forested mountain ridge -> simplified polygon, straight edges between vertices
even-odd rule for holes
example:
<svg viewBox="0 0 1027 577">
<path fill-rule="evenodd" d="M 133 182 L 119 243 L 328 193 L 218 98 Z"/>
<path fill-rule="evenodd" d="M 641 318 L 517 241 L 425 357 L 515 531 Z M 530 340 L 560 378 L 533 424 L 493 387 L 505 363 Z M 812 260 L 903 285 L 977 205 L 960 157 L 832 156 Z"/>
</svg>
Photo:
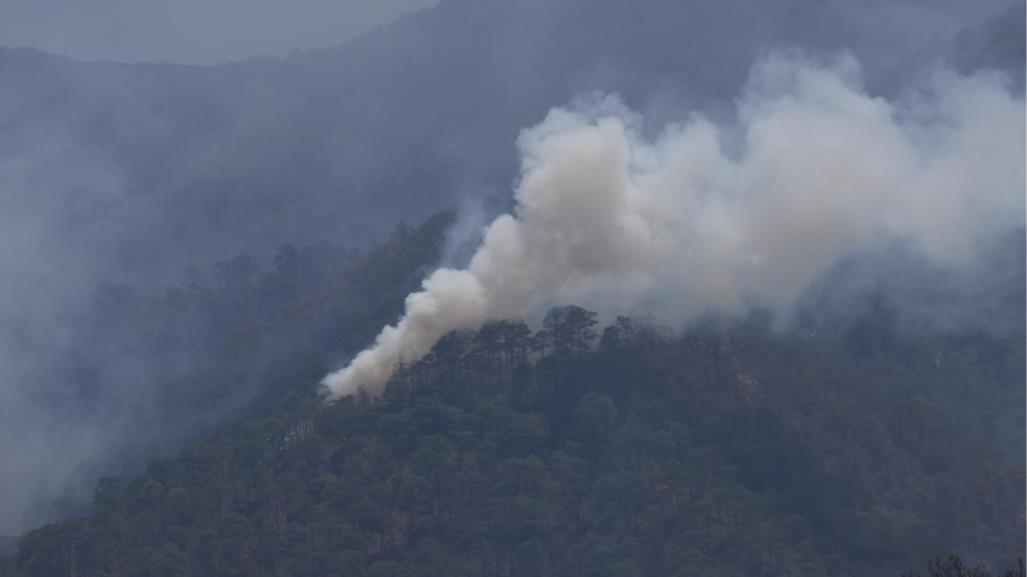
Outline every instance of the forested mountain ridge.
<svg viewBox="0 0 1027 577">
<path fill-rule="evenodd" d="M 845 0 L 721 0 L 717 2 L 550 0 L 447 0 L 331 49 L 211 66 L 77 61 L 28 49 L 0 49 L 0 245 L 19 248 L 0 253 L 0 450 L 14 464 L 0 482 L 0 532 L 22 532 L 79 497 L 100 471 L 130 470 L 149 454 L 139 447 L 165 446 L 217 422 L 251 380 L 248 365 L 227 363 L 233 351 L 280 353 L 303 342 L 305 334 L 258 339 L 290 285 L 239 290 L 225 283 L 257 284 L 285 277 L 273 270 L 250 270 L 280 256 L 286 273 L 297 254 L 305 270 L 327 267 L 386 238 L 401 217 L 414 223 L 440 210 L 458 207 L 492 216 L 509 202 L 510 183 L 518 176 L 516 141 L 521 130 L 542 120 L 549 110 L 597 93 L 615 93 L 644 117 L 647 133 L 700 112 L 716 119 L 739 95 L 753 66 L 769 52 L 797 50 L 820 62 L 850 54 L 859 60 L 869 93 L 887 98 L 918 87 L 918 73 L 950 65 L 965 73 L 996 66 L 1022 87 L 1022 3 L 1011 0 L 873 0 L 856 5 Z M 246 308 L 255 321 L 204 377 L 188 376 L 195 357 L 209 358 Z M 169 391 L 193 387 L 192 396 L 223 397 L 198 415 L 181 419 L 164 399 Z M 165 296 L 163 289 L 180 281 L 187 266 L 206 273 Z M 249 298 L 266 288 L 277 294 L 258 304 Z M 351 333 L 336 328 L 340 341 Z"/>
<path fill-rule="evenodd" d="M 426 363 L 406 368 L 385 401 L 321 408 L 314 385 L 396 319 L 405 297 L 437 263 L 452 264 L 452 216 L 440 215 L 422 227 L 395 226 L 457 206 L 468 242 L 517 190 L 517 136 L 556 107 L 587 107 L 596 93 L 619 95 L 645 139 L 698 113 L 731 131 L 732 109 L 762 61 L 778 54 L 845 69 L 844 79 L 884 102 L 918 101 L 934 74 L 951 68 L 1023 99 L 1023 2 L 1015 0 L 818 0 L 681 2 L 677 0 L 446 0 L 334 48 L 211 66 L 83 62 L 26 49 L 0 48 L 0 377 L 0 558 L 20 574 L 319 573 L 336 566 L 338 522 L 357 534 L 345 544 L 354 571 L 590 574 L 607 565 L 624 574 L 701 570 L 711 573 L 894 573 L 950 551 L 1004 565 L 1023 532 L 1021 484 L 1024 245 L 1021 231 L 1001 258 L 971 262 L 960 279 L 903 255 L 856 255 L 805 303 L 797 319 L 712 319 L 682 335 L 637 319 L 613 329 L 605 343 L 588 326 L 564 336 L 536 329 L 525 351 L 520 324 L 450 338 Z M 638 439 L 670 434 L 677 469 L 642 471 L 573 435 L 574 414 L 584 399 L 611 407 L 612 431 L 642 424 Z M 452 527 L 500 511 L 507 460 L 542 462 L 541 482 L 516 489 L 528 512 L 541 500 L 545 523 L 528 522 L 537 542 L 494 525 L 486 541 L 466 542 Z M 473 479 L 473 508 L 441 492 L 436 500 L 450 524 L 426 538 L 420 502 L 383 502 L 374 487 L 399 487 L 401 473 L 452 481 L 455 474 Z M 445 432 L 426 424 L 425 437 L 444 434 L 454 459 L 432 470 L 386 421 L 426 403 L 464 418 Z M 351 465 L 330 465 L 354 426 L 380 461 L 341 502 L 308 478 L 342 479 Z M 509 455 L 488 453 L 494 411 L 541 424 L 542 436 Z M 602 507 L 619 495 L 604 478 L 626 473 L 617 483 L 648 499 L 609 525 Z M 275 477 L 297 450 L 315 453 L 297 481 Z M 652 502 L 686 520 L 656 533 Z M 612 349 L 619 332 L 638 329 L 647 344 Z M 554 471 L 563 456 L 586 473 L 566 480 Z M 996 146 L 988 130 L 976 151 L 1011 151 L 1021 140 Z M 122 478 L 103 482 L 96 509 L 88 506 L 97 477 Z M 21 553 L 12 558 L 13 536 L 25 536 Z M 621 394 L 608 380 L 617 376 L 630 385 Z M 710 496 L 709 487 L 724 487 L 723 504 Z M 582 556 L 607 545 L 607 557 Z M 635 368 L 626 377 L 611 359 Z M 641 458 L 652 453 L 623 440 Z"/>
<path fill-rule="evenodd" d="M 591 312 L 575 307 L 553 309 L 536 332 L 520 323 L 498 323 L 471 334 L 451 334 L 424 360 L 404 368 L 378 402 L 356 397 L 325 407 L 315 385 L 341 340 L 350 352 L 365 344 L 380 324 L 393 318 L 404 296 L 439 255 L 449 217 L 441 216 L 416 229 L 401 228 L 383 247 L 342 264 L 338 272 L 280 301 L 273 324 L 312 336 L 306 347 L 291 348 L 265 370 L 270 402 L 253 404 L 257 413 L 190 443 L 174 457 L 153 460 L 138 477 L 103 479 L 95 488 L 93 512 L 26 533 L 9 571 L 18 576 L 157 575 L 582 575 L 893 575 L 952 552 L 1002 568 L 1022 551 L 1024 536 L 1024 354 L 1022 324 L 1012 332 L 906 333 L 886 294 L 872 294 L 863 315 L 826 332 L 811 310 L 797 326 L 781 331 L 760 311 L 740 320 L 711 318 L 678 335 L 649 320 L 621 318 L 602 329 Z M 230 362 L 246 366 L 246 350 Z"/>
</svg>

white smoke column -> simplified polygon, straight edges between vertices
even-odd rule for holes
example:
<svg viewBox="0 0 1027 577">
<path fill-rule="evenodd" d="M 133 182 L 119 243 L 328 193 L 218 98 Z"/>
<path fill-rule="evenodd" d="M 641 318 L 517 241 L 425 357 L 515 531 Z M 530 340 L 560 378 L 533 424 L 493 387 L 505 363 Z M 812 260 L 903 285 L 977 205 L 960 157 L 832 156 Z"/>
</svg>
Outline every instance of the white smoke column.
<svg viewBox="0 0 1027 577">
<path fill-rule="evenodd" d="M 828 68 L 776 56 L 759 64 L 739 105 L 738 126 L 726 132 L 699 116 L 668 128 L 652 143 L 640 138 L 637 118 L 610 98 L 578 112 L 555 108 L 539 125 L 523 132 L 518 143 L 522 158 L 522 178 L 515 192 L 516 211 L 495 219 L 466 270 L 438 269 L 423 282 L 423 290 L 407 297 L 405 314 L 396 326 L 385 327 L 372 347 L 360 353 L 347 368 L 329 375 L 322 381 L 333 399 L 361 390 L 379 395 L 399 364 L 419 360 L 449 331 L 478 328 L 488 321 L 522 318 L 558 304 L 580 304 L 606 315 L 651 312 L 666 322 L 682 322 L 706 311 L 739 312 L 754 304 L 787 311 L 809 284 L 847 253 L 896 240 L 905 240 L 937 264 L 956 267 L 971 260 L 979 244 L 1024 223 L 1024 98 L 1009 94 L 999 77 L 938 75 L 930 87 L 899 106 L 867 95 L 860 87 L 858 64 L 846 57 Z M 737 135 L 740 144 L 730 153 L 724 135 Z"/>
</svg>

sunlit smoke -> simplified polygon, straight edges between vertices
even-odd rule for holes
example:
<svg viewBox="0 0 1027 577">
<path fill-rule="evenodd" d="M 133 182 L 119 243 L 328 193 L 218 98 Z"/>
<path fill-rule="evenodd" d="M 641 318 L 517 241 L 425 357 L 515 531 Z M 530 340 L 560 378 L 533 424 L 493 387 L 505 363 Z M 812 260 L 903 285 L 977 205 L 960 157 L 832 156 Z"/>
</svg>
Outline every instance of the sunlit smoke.
<svg viewBox="0 0 1027 577">
<path fill-rule="evenodd" d="M 438 269 L 423 282 L 423 290 L 408 296 L 404 317 L 381 331 L 374 345 L 356 356 L 348 366 L 322 380 L 331 399 L 363 391 L 379 395 L 399 365 L 420 359 L 449 331 L 480 328 L 486 322 L 520 318 L 557 304 L 579 304 L 608 315 L 651 313 L 670 323 L 681 323 L 710 310 L 734 314 L 756 305 L 787 312 L 809 285 L 846 254 L 901 240 L 940 266 L 957 267 L 970 262 L 983 242 L 1024 223 L 1024 100 L 1009 93 L 999 76 L 937 74 L 930 86 L 897 104 L 870 96 L 861 88 L 858 64 L 848 57 L 827 66 L 815 65 L 793 57 L 775 56 L 758 64 L 738 105 L 737 124 L 723 128 L 700 116 L 667 127 L 657 139 L 647 141 L 640 132 L 641 119 L 611 97 L 567 109 L 555 109 L 538 125 L 523 132 L 518 141 L 523 172 L 515 193 L 516 209 L 489 224 L 482 243 L 465 270 Z"/>
</svg>

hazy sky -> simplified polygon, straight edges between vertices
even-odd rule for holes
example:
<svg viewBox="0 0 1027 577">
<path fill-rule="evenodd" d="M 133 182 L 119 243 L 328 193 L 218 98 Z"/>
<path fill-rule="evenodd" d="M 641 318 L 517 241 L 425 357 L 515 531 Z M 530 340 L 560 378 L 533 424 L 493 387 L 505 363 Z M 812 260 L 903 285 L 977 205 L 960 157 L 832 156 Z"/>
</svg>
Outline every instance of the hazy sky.
<svg viewBox="0 0 1027 577">
<path fill-rule="evenodd" d="M 0 46 L 26 46 L 84 59 L 106 59 L 120 61 L 163 61 L 183 63 L 213 63 L 267 54 L 280 55 L 294 49 L 315 48 L 331 46 L 376 25 L 390 21 L 402 13 L 432 4 L 434 0 L 0 0 Z"/>
</svg>

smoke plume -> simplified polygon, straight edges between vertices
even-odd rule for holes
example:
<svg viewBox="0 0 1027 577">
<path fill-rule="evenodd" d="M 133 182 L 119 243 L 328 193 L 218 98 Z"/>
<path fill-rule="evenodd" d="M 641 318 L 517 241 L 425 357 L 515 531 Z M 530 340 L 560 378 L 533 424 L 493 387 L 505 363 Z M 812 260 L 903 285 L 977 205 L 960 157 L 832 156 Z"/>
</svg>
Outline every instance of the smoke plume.
<svg viewBox="0 0 1027 577">
<path fill-rule="evenodd" d="M 332 399 L 364 391 L 377 396 L 400 364 L 419 360 L 449 331 L 480 328 L 485 322 L 531 316 L 551 306 L 574 303 L 611 315 L 650 312 L 669 323 L 681 323 L 710 310 L 734 314 L 756 305 L 787 313 L 808 286 L 845 255 L 901 243 L 943 267 L 965 267 L 992 238 L 1024 223 L 1024 97 L 1010 93 L 999 75 L 960 76 L 938 72 L 927 86 L 894 103 L 870 96 L 861 86 L 859 65 L 847 56 L 825 66 L 780 54 L 759 62 L 737 107 L 737 120 L 722 127 L 698 115 L 665 128 L 654 140 L 642 136 L 642 119 L 612 98 L 596 98 L 568 109 L 553 109 L 540 124 L 523 132 L 518 141 L 522 168 L 513 214 L 502 214 L 487 227 L 482 244 L 464 269 L 439 268 L 423 282 L 423 290 L 408 296 L 403 318 L 382 330 L 373 346 L 357 355 L 350 365 L 322 380 Z"/>
</svg>

